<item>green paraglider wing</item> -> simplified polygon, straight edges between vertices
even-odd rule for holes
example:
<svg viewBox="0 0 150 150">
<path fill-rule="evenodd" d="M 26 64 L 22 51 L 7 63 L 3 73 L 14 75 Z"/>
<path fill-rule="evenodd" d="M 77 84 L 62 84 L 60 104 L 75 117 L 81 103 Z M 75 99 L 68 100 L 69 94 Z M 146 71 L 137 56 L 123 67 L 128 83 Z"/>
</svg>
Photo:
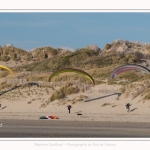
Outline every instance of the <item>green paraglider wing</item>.
<svg viewBox="0 0 150 150">
<path fill-rule="evenodd" d="M 87 73 L 84 71 L 79 69 L 69 68 L 62 68 L 64 69 L 60 69 L 53 73 L 49 78 L 49 83 L 52 79 L 53 78 L 58 75 L 62 73 L 70 72 L 74 72 L 80 74 L 84 76 L 88 79 L 95 85 L 94 79 Z"/>
</svg>

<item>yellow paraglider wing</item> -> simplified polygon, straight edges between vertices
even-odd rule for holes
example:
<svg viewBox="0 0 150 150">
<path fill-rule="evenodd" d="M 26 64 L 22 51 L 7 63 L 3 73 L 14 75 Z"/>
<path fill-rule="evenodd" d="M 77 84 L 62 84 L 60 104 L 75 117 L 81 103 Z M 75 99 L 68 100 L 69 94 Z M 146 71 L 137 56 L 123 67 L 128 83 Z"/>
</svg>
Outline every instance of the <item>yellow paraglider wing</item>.
<svg viewBox="0 0 150 150">
<path fill-rule="evenodd" d="M 84 75 L 87 79 L 88 79 L 95 85 L 94 79 L 87 73 L 79 69 L 69 68 L 64 68 L 59 70 L 58 70 L 52 74 L 49 78 L 49 81 L 51 81 L 53 77 L 54 77 L 62 73 L 69 72 L 73 72 Z"/>
<path fill-rule="evenodd" d="M 13 75 L 14 72 L 10 69 L 8 67 L 1 65 L 0 64 L 0 68 L 4 69 L 11 72 Z"/>
</svg>

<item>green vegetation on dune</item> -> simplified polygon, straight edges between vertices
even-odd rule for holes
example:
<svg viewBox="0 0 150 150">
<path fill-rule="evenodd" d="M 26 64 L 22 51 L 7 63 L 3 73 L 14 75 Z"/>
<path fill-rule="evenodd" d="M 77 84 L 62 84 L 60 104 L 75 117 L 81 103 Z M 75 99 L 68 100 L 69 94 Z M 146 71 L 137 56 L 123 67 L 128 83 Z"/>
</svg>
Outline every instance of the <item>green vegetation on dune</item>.
<svg viewBox="0 0 150 150">
<path fill-rule="evenodd" d="M 38 73 L 33 73 L 24 77 L 28 82 L 33 81 L 40 81 L 47 82 L 50 75 L 55 71 L 62 68 L 74 68 L 81 69 L 85 71 L 91 75 L 94 79 L 96 85 L 101 84 L 107 83 L 109 85 L 122 85 L 122 88 L 120 90 L 123 94 L 127 90 L 126 86 L 136 82 L 143 83 L 143 81 L 150 81 L 150 75 L 143 75 L 142 72 L 136 71 L 131 71 L 122 73 L 118 75 L 114 79 L 110 79 L 110 75 L 113 70 L 118 67 L 125 64 L 135 64 L 140 62 L 136 54 L 136 52 L 132 53 L 117 52 L 116 50 L 106 51 L 110 49 L 114 46 L 111 44 L 107 44 L 104 49 L 104 51 L 97 52 L 93 50 L 84 48 L 74 51 L 64 51 L 61 49 L 55 49 L 51 47 L 45 47 L 37 48 L 32 51 L 27 52 L 27 51 L 11 46 L 7 47 L 0 47 L 0 61 L 7 61 L 11 60 L 19 62 L 24 61 L 28 62 L 32 61 L 32 63 L 14 67 L 13 70 L 15 72 L 19 71 L 21 72 L 23 71 L 36 72 Z M 88 85 L 92 85 L 92 83 L 84 77 L 78 74 L 74 73 L 68 73 L 56 76 L 51 82 L 72 82 L 77 81 Z M 78 87 L 71 85 L 65 85 L 54 92 L 47 103 L 56 99 L 64 98 L 67 95 L 75 93 L 79 91 Z M 8 73 L 0 72 L 0 77 L 7 77 Z M 144 99 L 149 99 L 149 91 L 146 91 Z M 5 83 L 1 83 L 1 89 L 7 87 Z M 128 44 L 128 48 L 132 47 L 132 44 Z M 141 48 L 138 45 L 137 48 Z M 44 72 L 41 75 L 40 72 Z M 146 48 L 149 50 L 149 47 Z M 29 85 L 25 85 L 25 87 L 27 86 Z"/>
<path fill-rule="evenodd" d="M 110 66 L 113 70 L 116 64 L 116 68 L 117 66 L 130 63 L 137 63 L 138 61 L 138 57 L 133 54 L 123 54 L 116 52 L 110 52 L 108 53 L 102 52 L 98 54 L 95 51 L 91 50 L 82 49 L 80 50 L 76 50 L 76 51 L 63 54 L 59 55 L 54 55 L 53 57 L 44 59 L 45 60 L 37 61 L 36 61 L 29 65 L 24 65 L 20 68 L 23 70 L 24 69 L 28 71 L 54 71 L 61 68 L 68 67 L 76 68 L 81 69 L 88 70 L 92 68 L 102 68 Z M 17 66 L 15 69 L 17 70 Z"/>
<path fill-rule="evenodd" d="M 11 46 L 6 47 L 8 46 L 4 47 L 0 47 L 0 61 L 4 61 L 6 62 L 10 60 L 16 61 L 23 60 L 29 60 L 27 61 L 32 60 L 32 56 L 31 53 L 28 52 L 19 48 L 18 48 Z"/>
<path fill-rule="evenodd" d="M 45 107 L 50 103 L 57 99 L 57 100 L 65 98 L 67 95 L 75 94 L 79 92 L 79 90 L 78 86 L 76 86 L 69 82 L 65 83 L 65 84 L 61 86 L 59 90 L 55 90 L 50 97 L 45 103 L 41 104 L 41 107 Z"/>
</svg>

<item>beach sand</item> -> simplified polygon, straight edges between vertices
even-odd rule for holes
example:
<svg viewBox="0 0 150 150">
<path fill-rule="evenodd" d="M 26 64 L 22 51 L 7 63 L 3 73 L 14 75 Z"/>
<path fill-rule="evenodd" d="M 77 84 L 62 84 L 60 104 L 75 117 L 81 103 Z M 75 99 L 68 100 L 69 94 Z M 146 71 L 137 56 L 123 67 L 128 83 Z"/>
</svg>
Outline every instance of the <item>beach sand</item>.
<svg viewBox="0 0 150 150">
<path fill-rule="evenodd" d="M 42 116 L 50 116 L 55 115 L 60 119 L 58 120 L 67 121 L 99 121 L 122 122 L 150 122 L 149 114 L 150 114 L 149 102 L 140 101 L 142 97 L 137 97 L 132 100 L 132 97 L 125 97 L 120 91 L 120 85 L 114 85 L 100 84 L 102 85 L 97 85 L 89 89 L 88 91 L 70 95 L 65 98 L 60 100 L 56 100 L 50 103 L 45 107 L 41 107 L 43 103 L 45 103 L 48 99 L 52 92 L 50 88 L 48 95 L 45 88 L 34 87 L 22 89 L 20 88 L 13 89 L 15 90 L 6 91 L 1 95 L 0 100 L 1 107 L 0 110 L 0 119 L 9 119 L 32 120 L 38 120 Z M 133 105 L 130 108 L 131 112 L 127 112 L 125 105 L 129 102 Z M 69 104 L 72 106 L 71 113 L 68 113 L 67 107 Z M 78 113 L 83 115 L 77 115 Z"/>
</svg>

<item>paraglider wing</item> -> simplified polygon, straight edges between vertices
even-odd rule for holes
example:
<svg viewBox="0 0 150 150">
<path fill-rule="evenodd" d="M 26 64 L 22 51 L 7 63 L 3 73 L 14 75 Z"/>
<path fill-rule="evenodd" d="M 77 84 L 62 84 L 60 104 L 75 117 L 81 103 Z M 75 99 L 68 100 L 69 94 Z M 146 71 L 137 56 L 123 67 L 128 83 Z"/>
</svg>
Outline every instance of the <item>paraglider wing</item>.
<svg viewBox="0 0 150 150">
<path fill-rule="evenodd" d="M 148 73 L 150 73 L 150 70 L 143 66 L 138 65 L 134 64 L 127 64 L 129 65 L 124 65 L 117 68 L 112 72 L 110 78 L 112 79 L 116 77 L 116 75 L 117 75 L 126 71 L 135 70 L 143 70 Z"/>
<path fill-rule="evenodd" d="M 14 72 L 12 70 L 5 66 L 1 65 L 0 64 L 0 68 L 10 71 L 13 75 Z"/>
<path fill-rule="evenodd" d="M 55 72 L 50 76 L 49 81 L 51 81 L 53 77 L 54 77 L 62 73 L 69 72 L 73 72 L 84 75 L 87 79 L 88 79 L 95 85 L 94 79 L 87 73 L 79 69 L 69 68 L 62 68 L 64 69 L 60 69 Z"/>
</svg>

